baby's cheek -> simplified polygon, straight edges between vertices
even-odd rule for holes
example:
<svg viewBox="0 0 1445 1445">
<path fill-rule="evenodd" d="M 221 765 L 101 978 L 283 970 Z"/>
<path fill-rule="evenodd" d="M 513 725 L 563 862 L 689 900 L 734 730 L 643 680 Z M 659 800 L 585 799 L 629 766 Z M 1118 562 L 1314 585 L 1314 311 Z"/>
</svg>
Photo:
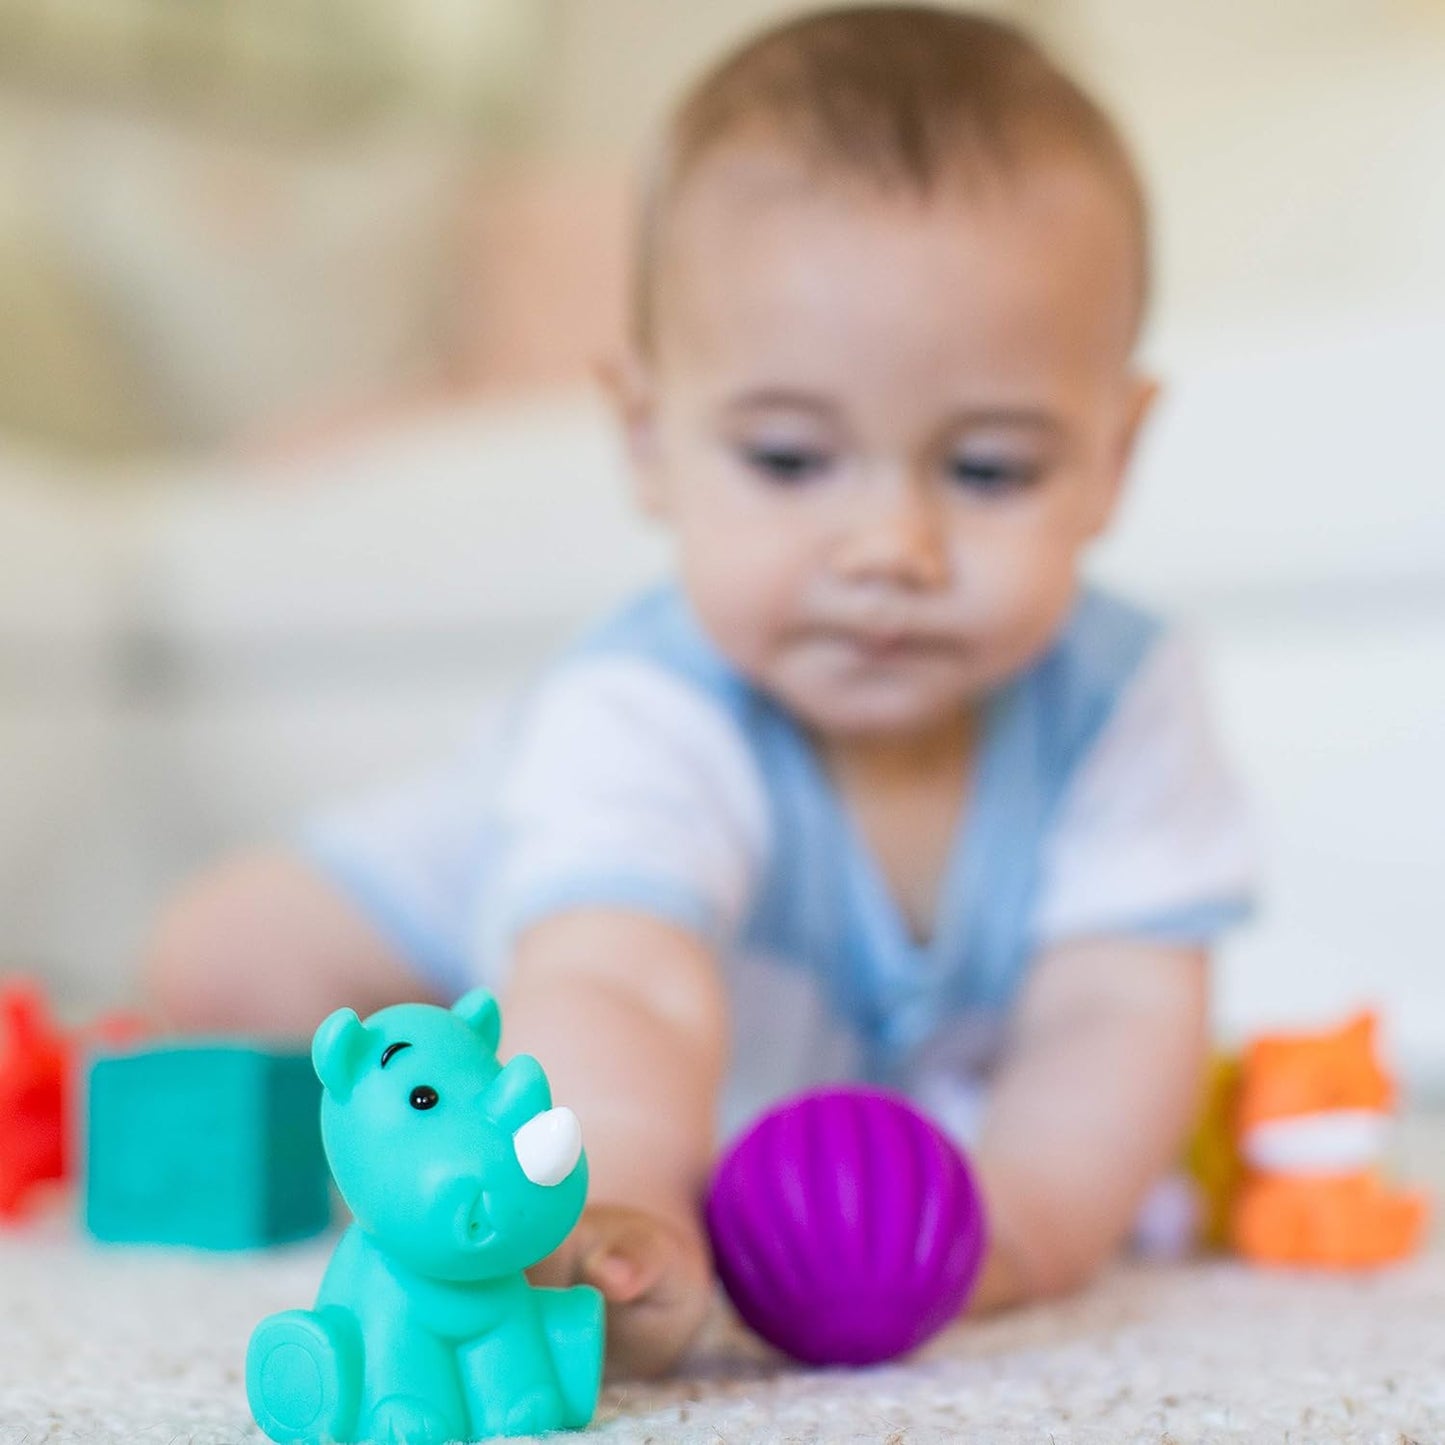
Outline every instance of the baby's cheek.
<svg viewBox="0 0 1445 1445">
<path fill-rule="evenodd" d="M 765 658 L 788 631 L 792 605 L 790 581 L 785 559 L 772 557 L 765 536 L 748 537 L 719 532 L 693 538 L 694 545 L 684 548 L 680 559 L 683 583 L 695 612 L 713 641 L 736 663 L 756 664 Z"/>
<path fill-rule="evenodd" d="M 1021 661 L 1054 635 L 1071 607 L 1077 583 L 1077 570 L 1073 550 L 1034 538 L 1021 545 L 1000 544 L 979 556 L 973 576 L 973 601 L 985 635 L 1012 652 L 1019 652 Z"/>
<path fill-rule="evenodd" d="M 684 568 L 683 580 L 693 611 L 709 639 L 736 667 L 749 674 L 754 674 L 763 666 L 773 647 L 773 621 L 768 599 L 762 588 L 750 585 L 745 572 L 714 560 L 709 567 Z"/>
<path fill-rule="evenodd" d="M 1006 625 L 1009 618 L 1030 604 L 1039 587 L 1035 574 L 1039 561 L 1033 548 L 1019 545 L 1019 540 L 996 528 L 991 534 L 972 536 L 954 559 L 955 585 L 961 597 L 966 600 L 975 619 L 984 624 L 994 626 Z"/>
</svg>

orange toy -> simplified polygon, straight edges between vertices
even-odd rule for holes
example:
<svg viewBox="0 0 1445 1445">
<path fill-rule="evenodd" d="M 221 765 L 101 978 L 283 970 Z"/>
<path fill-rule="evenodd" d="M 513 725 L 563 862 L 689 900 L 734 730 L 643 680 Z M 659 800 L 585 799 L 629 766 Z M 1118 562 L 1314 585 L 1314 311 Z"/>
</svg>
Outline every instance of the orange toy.
<svg viewBox="0 0 1445 1445">
<path fill-rule="evenodd" d="M 1381 1265 L 1410 1255 L 1421 1242 L 1429 1210 L 1424 1195 L 1389 1188 L 1376 1168 L 1395 1101 L 1395 1087 L 1377 1058 L 1375 1014 L 1366 1012 L 1330 1033 L 1264 1036 L 1251 1043 L 1242 1058 L 1235 1122 L 1245 1172 L 1232 1210 L 1231 1241 L 1237 1252 L 1258 1263 L 1355 1268 Z"/>
</svg>

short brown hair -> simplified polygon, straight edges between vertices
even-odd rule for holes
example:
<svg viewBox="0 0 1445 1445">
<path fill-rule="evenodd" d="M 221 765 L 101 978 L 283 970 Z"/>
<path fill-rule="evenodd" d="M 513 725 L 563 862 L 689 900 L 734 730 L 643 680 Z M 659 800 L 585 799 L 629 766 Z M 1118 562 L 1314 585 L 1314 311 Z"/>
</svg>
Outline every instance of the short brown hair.
<svg viewBox="0 0 1445 1445">
<path fill-rule="evenodd" d="M 1071 152 L 1100 169 L 1125 205 L 1137 252 L 1138 314 L 1142 317 L 1149 286 L 1147 205 L 1137 169 L 1119 132 L 1103 109 L 1020 28 L 993 18 L 932 5 L 864 5 L 810 13 L 765 31 L 716 64 L 684 97 L 664 132 L 645 185 L 632 287 L 632 319 L 637 342 L 647 347 L 654 332 L 657 258 L 670 209 L 702 161 L 725 144 L 755 134 L 827 170 L 869 178 L 884 187 L 904 185 L 926 196 L 945 176 L 1012 175 L 1041 154 Z"/>
</svg>

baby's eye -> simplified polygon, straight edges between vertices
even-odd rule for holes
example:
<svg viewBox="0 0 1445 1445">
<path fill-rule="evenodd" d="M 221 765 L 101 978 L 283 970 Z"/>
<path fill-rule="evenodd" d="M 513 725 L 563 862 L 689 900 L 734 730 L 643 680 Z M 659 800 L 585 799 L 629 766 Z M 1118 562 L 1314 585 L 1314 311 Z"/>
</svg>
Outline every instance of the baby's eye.
<svg viewBox="0 0 1445 1445">
<path fill-rule="evenodd" d="M 742 450 L 743 459 L 750 468 L 770 481 L 785 483 L 794 483 L 813 479 L 825 472 L 831 463 L 830 455 L 820 450 L 793 445 L 746 445 Z"/>
<path fill-rule="evenodd" d="M 431 1110 L 439 1101 L 439 1096 L 436 1090 L 430 1086 L 420 1084 L 411 1091 L 409 1101 L 412 1108 L 421 1111 Z"/>
<path fill-rule="evenodd" d="M 950 479 L 969 490 L 986 495 L 998 495 L 1026 488 L 1038 479 L 1040 468 L 1030 461 L 964 455 L 952 458 L 947 466 Z"/>
</svg>

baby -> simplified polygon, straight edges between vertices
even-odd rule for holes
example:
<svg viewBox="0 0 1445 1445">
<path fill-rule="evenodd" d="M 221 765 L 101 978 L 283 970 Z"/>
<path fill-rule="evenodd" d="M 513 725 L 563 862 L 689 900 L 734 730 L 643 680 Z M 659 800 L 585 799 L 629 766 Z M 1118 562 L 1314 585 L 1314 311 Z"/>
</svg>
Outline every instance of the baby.
<svg viewBox="0 0 1445 1445">
<path fill-rule="evenodd" d="M 154 998 L 177 1024 L 307 1033 L 330 1008 L 452 996 L 481 980 L 503 995 L 507 1051 L 535 1052 L 585 1123 L 595 1202 L 542 1279 L 593 1282 L 607 1295 L 613 1370 L 655 1373 L 675 1360 L 699 1327 L 711 1286 L 697 1203 L 723 1133 L 767 1102 L 822 1079 L 861 1078 L 907 1091 L 971 1151 L 987 1204 L 991 1244 L 974 1309 L 1073 1289 L 1116 1249 L 1188 1127 L 1206 1045 L 1208 952 L 1246 903 L 1251 879 L 1240 810 L 1215 750 L 1187 651 L 1173 632 L 1137 609 L 1080 583 L 1081 557 L 1114 516 L 1131 451 L 1156 389 L 1132 361 L 1148 284 L 1145 210 L 1135 170 L 1108 119 L 1017 30 L 989 19 L 927 6 L 874 6 L 812 15 L 763 34 L 704 78 L 675 114 L 654 167 L 642 219 L 632 349 L 610 375 L 643 507 L 672 529 L 678 578 L 603 624 L 551 669 L 520 714 L 500 788 L 486 789 L 479 765 L 314 826 L 296 846 L 235 861 L 194 885 L 163 916 L 147 965 Z"/>
</svg>

